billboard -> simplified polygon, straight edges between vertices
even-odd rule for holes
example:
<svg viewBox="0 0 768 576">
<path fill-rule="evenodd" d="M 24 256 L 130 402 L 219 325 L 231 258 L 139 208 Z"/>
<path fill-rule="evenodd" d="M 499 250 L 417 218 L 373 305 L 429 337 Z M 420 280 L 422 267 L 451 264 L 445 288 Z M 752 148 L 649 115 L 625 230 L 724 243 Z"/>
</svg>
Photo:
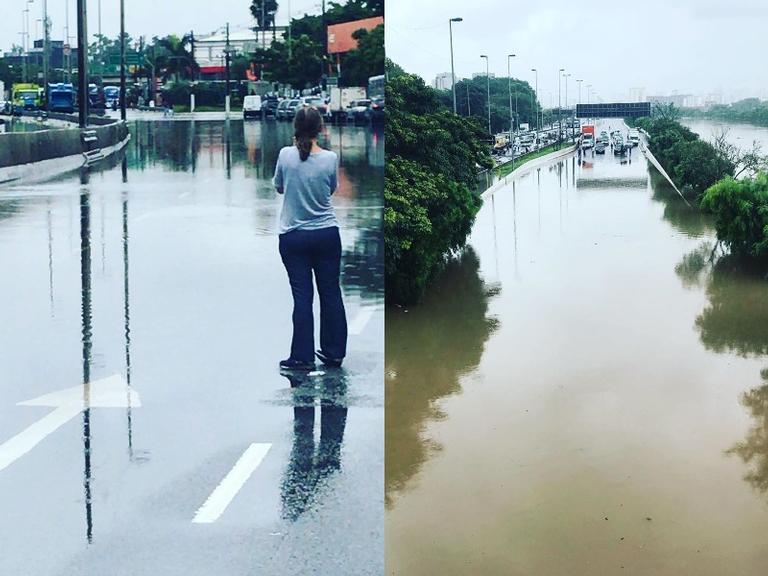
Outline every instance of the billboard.
<svg viewBox="0 0 768 576">
<path fill-rule="evenodd" d="M 357 48 L 357 41 L 352 36 L 354 32 L 360 29 L 364 29 L 369 31 L 384 23 L 384 17 L 375 17 L 337 24 L 328 26 L 327 35 L 328 40 L 327 47 L 328 54 L 340 54 L 345 53 Z"/>
<path fill-rule="evenodd" d="M 587 104 L 578 104 L 576 107 L 576 117 L 581 118 L 635 118 L 639 117 L 650 116 L 651 112 L 651 102 L 634 102 L 632 103 L 609 103 Z"/>
</svg>

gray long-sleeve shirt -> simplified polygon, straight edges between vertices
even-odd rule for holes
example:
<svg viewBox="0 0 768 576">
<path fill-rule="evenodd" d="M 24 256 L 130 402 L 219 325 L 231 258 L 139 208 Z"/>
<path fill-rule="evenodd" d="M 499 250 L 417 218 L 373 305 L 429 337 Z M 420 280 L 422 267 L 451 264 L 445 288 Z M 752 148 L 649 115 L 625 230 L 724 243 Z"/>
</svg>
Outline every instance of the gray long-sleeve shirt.
<svg viewBox="0 0 768 576">
<path fill-rule="evenodd" d="M 337 170 L 338 162 L 337 153 L 326 150 L 311 153 L 306 161 L 302 161 L 297 146 L 289 146 L 281 149 L 278 158 L 273 183 L 278 190 L 285 194 L 280 219 L 280 235 L 295 230 L 313 230 L 339 226 L 331 203 L 331 196 L 336 190 L 338 183 Z"/>
</svg>

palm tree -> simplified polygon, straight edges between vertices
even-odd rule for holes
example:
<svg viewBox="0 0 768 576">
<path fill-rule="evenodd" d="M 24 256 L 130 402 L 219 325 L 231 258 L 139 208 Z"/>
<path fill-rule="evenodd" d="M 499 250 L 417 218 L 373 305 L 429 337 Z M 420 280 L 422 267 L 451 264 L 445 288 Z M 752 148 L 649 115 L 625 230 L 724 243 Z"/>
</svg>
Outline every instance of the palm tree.
<svg viewBox="0 0 768 576">
<path fill-rule="evenodd" d="M 272 26 L 273 42 L 276 38 L 275 18 L 278 8 L 278 4 L 277 0 L 252 0 L 250 8 L 251 13 L 258 23 L 258 27 L 262 32 Z"/>
</svg>

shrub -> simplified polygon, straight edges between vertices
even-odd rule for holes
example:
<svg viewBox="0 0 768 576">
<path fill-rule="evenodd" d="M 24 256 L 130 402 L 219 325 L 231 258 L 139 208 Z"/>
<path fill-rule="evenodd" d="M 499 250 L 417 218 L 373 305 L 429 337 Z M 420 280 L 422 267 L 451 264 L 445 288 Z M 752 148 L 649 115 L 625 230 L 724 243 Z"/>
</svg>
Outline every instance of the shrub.
<svg viewBox="0 0 768 576">
<path fill-rule="evenodd" d="M 738 180 L 727 178 L 710 187 L 705 193 L 700 206 L 714 215 L 718 239 L 724 242 L 734 254 L 755 257 L 768 255 L 768 174 L 760 173 L 754 179 Z"/>
</svg>

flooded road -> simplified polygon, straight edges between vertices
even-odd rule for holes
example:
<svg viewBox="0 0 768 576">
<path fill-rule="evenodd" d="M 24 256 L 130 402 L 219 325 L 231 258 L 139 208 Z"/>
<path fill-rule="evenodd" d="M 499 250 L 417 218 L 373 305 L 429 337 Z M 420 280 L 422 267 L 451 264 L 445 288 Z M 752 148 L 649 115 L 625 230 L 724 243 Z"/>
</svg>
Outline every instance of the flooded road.
<svg viewBox="0 0 768 576">
<path fill-rule="evenodd" d="M 629 163 L 610 155 L 590 157 L 581 167 L 573 156 L 530 173 L 486 199 L 463 257 L 451 264 L 419 307 L 387 310 L 386 407 L 387 573 L 400 575 L 535 574 L 557 575 L 636 574 L 754 575 L 768 571 L 768 441 L 768 284 L 712 254 L 715 234 L 707 218 L 684 204 L 650 169 L 636 148 Z"/>
<path fill-rule="evenodd" d="M 381 236 L 383 177 L 383 136 L 363 128 L 330 128 L 325 143 L 341 155 L 340 187 L 333 200 L 342 228 L 344 294 L 350 326 L 349 354 L 343 369 L 319 371 L 298 380 L 282 376 L 276 368 L 290 346 L 292 299 L 277 247 L 277 225 L 281 201 L 270 183 L 279 149 L 292 141 L 291 125 L 273 123 L 157 121 L 134 124 L 124 163 L 117 159 L 82 182 L 75 173 L 42 184 L 0 187 L 0 298 L 4 303 L 0 325 L 0 506 L 1 574 L 68 576 L 102 574 L 255 575 L 324 573 L 333 574 L 380 574 L 383 570 L 383 242 Z"/>
</svg>

